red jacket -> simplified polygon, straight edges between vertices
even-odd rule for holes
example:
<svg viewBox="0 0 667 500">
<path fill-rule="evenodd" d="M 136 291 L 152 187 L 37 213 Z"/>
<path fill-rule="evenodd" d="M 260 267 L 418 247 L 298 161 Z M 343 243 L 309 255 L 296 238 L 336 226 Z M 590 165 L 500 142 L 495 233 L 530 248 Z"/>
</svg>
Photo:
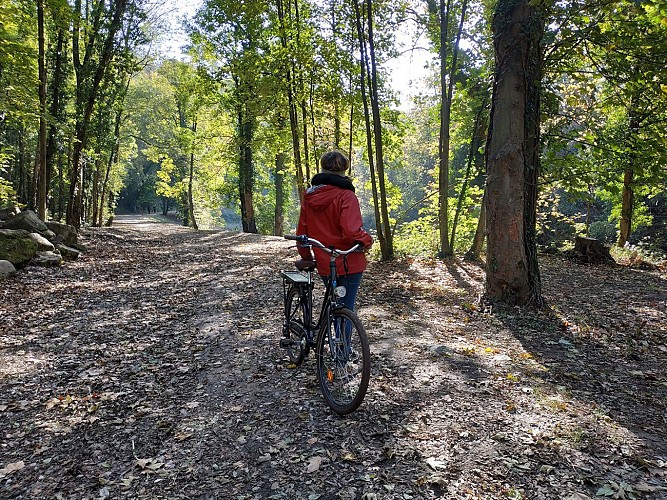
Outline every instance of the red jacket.
<svg viewBox="0 0 667 500">
<path fill-rule="evenodd" d="M 323 184 L 317 184 L 309 189 L 303 199 L 297 231 L 299 235 L 305 234 L 312 238 L 316 239 L 326 246 L 333 246 L 338 249 L 347 250 L 359 241 L 366 249 L 372 245 L 372 237 L 362 228 L 362 220 L 359 202 L 349 179 L 339 176 L 340 181 L 328 174 L 319 174 L 313 178 L 313 184 L 320 180 Z M 366 260 L 365 253 L 355 253 L 347 255 L 347 270 L 350 274 L 364 271 L 366 267 Z M 326 277 L 330 274 L 329 263 L 329 255 L 320 249 L 313 248 L 319 274 Z M 312 259 L 311 250 L 307 248 L 298 248 L 300 255 L 306 259 Z M 343 258 L 339 257 L 336 261 L 337 270 L 338 274 L 344 274 Z M 327 184 L 329 180 L 333 181 L 336 185 Z M 349 187 L 338 187 L 349 183 Z"/>
</svg>

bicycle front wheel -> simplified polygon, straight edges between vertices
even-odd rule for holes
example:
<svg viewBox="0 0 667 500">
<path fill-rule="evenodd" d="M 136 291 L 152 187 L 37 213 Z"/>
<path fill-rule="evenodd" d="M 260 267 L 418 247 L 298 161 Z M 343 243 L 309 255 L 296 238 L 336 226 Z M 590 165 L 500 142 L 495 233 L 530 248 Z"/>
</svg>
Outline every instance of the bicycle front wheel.
<svg viewBox="0 0 667 500">
<path fill-rule="evenodd" d="M 370 377 L 370 349 L 365 331 L 359 319 L 355 313 L 347 308 L 340 308 L 332 311 L 328 323 L 323 325 L 316 345 L 316 355 L 318 379 L 322 393 L 326 402 L 336 414 L 345 415 L 355 411 L 360 405 L 365 397 Z"/>
</svg>

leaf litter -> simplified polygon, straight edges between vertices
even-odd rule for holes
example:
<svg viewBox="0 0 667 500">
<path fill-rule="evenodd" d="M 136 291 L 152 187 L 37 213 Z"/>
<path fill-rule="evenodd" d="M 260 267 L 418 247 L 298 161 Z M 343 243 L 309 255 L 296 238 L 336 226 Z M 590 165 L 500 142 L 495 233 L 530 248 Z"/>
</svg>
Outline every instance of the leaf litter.
<svg viewBox="0 0 667 500">
<path fill-rule="evenodd" d="M 480 304 L 483 270 L 477 265 L 453 260 L 434 263 L 407 259 L 370 265 L 357 303 L 372 345 L 372 381 L 361 409 L 346 418 L 335 417 L 324 404 L 315 379 L 313 355 L 294 368 L 279 347 L 282 293 L 279 271 L 290 268 L 296 254 L 282 238 L 187 229 L 162 223 L 122 224 L 112 228 L 88 229 L 82 236 L 90 252 L 59 270 L 28 268 L 2 286 L 0 336 L 0 495 L 4 498 L 135 498 L 336 499 L 667 498 L 666 276 L 658 271 L 588 266 L 544 255 L 540 262 L 547 311 L 535 312 Z"/>
</svg>

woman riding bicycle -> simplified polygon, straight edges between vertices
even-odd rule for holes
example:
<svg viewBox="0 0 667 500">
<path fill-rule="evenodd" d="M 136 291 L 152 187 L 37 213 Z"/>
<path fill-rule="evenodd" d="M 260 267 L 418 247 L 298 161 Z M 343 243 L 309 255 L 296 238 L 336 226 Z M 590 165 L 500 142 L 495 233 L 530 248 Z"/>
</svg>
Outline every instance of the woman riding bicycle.
<svg viewBox="0 0 667 500">
<path fill-rule="evenodd" d="M 339 151 L 331 151 L 324 154 L 320 160 L 321 172 L 314 176 L 302 202 L 297 234 L 306 235 L 320 241 L 327 247 L 348 248 L 359 242 L 367 251 L 372 247 L 373 239 L 363 228 L 360 206 L 351 179 L 344 175 L 350 165 L 348 158 Z M 341 257 L 335 262 L 340 274 L 336 283 L 345 287 L 347 292 L 344 298 L 344 304 L 353 311 L 357 293 L 366 264 L 366 257 L 363 252 L 349 254 L 345 260 Z M 317 248 L 299 247 L 300 256 L 307 260 L 313 260 L 313 251 L 319 274 L 324 277 L 329 276 L 329 255 Z"/>
</svg>

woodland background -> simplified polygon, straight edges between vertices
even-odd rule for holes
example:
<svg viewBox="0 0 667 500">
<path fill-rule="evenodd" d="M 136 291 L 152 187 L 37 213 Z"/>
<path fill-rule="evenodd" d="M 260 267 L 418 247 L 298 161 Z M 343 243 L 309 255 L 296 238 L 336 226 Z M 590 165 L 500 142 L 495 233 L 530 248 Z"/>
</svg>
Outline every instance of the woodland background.
<svg viewBox="0 0 667 500">
<path fill-rule="evenodd" d="M 506 2 L 294 0 L 205 1 L 186 26 L 189 42 L 184 60 L 164 59 L 155 48 L 168 35 L 164 3 L 140 0 L 38 0 L 4 0 L 0 6 L 0 206 L 18 204 L 36 209 L 41 216 L 75 225 L 101 226 L 115 210 L 177 213 L 184 225 L 280 234 L 295 226 L 300 196 L 324 151 L 337 147 L 352 156 L 352 171 L 367 225 L 377 234 L 382 259 L 397 255 L 481 255 L 485 219 L 483 196 L 489 165 L 491 103 L 511 121 L 497 124 L 496 131 L 522 126 L 502 107 L 502 97 L 492 92 L 504 59 L 494 42 L 512 29 L 503 16 L 520 4 L 527 10 L 520 34 L 539 50 L 518 56 L 538 70 L 526 78 L 527 112 L 537 115 L 535 178 L 523 185 L 534 187 L 535 207 L 527 207 L 530 245 L 557 251 L 568 249 L 575 234 L 588 235 L 655 262 L 663 258 L 667 247 L 665 184 L 667 93 L 667 10 L 659 1 Z M 389 86 L 385 63 L 403 49 L 395 34 L 407 28 L 420 36 L 417 50 L 430 52 L 432 75 L 406 112 Z M 505 223 L 494 221 L 502 233 Z"/>
</svg>

